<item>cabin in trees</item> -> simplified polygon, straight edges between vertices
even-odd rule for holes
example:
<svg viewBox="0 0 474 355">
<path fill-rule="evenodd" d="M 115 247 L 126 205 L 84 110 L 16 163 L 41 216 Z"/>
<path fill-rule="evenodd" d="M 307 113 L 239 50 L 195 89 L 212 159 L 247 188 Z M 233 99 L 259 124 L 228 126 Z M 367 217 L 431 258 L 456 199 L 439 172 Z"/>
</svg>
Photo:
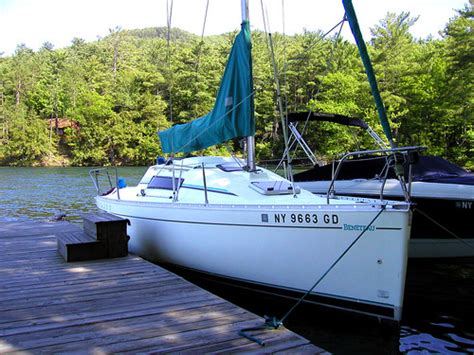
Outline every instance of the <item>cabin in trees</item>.
<svg viewBox="0 0 474 355">
<path fill-rule="evenodd" d="M 54 129 L 58 135 L 62 136 L 64 135 L 64 131 L 65 129 L 70 127 L 76 130 L 80 129 L 78 123 L 68 118 L 50 118 L 48 121 L 48 127 L 50 130 Z"/>
</svg>

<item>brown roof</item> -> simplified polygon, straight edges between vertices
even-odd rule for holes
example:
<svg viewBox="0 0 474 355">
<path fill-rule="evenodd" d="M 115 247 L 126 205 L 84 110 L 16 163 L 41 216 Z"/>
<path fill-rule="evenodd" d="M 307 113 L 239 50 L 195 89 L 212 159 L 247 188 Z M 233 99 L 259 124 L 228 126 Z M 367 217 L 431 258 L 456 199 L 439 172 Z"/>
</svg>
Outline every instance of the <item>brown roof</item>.
<svg viewBox="0 0 474 355">
<path fill-rule="evenodd" d="M 57 127 L 56 124 L 56 118 L 50 118 L 48 121 L 48 127 L 52 127 L 60 129 L 63 129 L 68 127 L 72 127 L 77 128 L 77 123 L 72 120 L 68 118 L 58 118 L 57 121 Z"/>
</svg>

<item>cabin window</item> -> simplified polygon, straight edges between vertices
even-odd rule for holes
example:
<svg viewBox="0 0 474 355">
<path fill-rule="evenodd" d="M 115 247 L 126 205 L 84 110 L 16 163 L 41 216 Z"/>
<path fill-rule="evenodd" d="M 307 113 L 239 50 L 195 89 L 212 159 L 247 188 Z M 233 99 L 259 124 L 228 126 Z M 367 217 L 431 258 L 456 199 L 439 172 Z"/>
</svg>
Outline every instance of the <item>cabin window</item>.
<svg viewBox="0 0 474 355">
<path fill-rule="evenodd" d="M 174 186 L 173 183 L 173 177 L 163 176 L 153 176 L 147 187 L 147 188 L 156 189 L 160 189 L 173 190 L 173 186 L 177 189 L 181 186 L 184 181 L 184 178 L 174 178 Z"/>
<path fill-rule="evenodd" d="M 284 181 L 255 181 L 257 182 L 252 182 L 250 186 L 255 190 L 262 194 L 267 195 L 278 195 L 287 194 L 300 193 L 300 189 L 297 187 L 295 187 L 295 192 L 290 182 Z"/>
</svg>

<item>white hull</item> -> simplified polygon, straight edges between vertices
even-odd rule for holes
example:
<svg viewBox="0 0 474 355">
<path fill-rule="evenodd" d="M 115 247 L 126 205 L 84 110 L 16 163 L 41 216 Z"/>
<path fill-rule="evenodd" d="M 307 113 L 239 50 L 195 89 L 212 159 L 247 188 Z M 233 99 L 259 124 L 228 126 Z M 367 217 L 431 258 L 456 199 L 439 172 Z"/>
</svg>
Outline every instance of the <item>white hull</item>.
<svg viewBox="0 0 474 355">
<path fill-rule="evenodd" d="M 249 189 L 251 194 L 256 194 L 259 199 L 244 204 L 224 203 L 228 196 L 219 194 L 211 195 L 222 202 L 212 204 L 159 201 L 155 198 L 139 196 L 140 187 L 120 189 L 121 200 L 114 194 L 96 197 L 97 206 L 103 211 L 127 218 L 132 222 L 129 230 L 131 251 L 152 261 L 172 264 L 221 277 L 282 290 L 304 293 L 317 281 L 357 238 L 381 210 L 378 204 L 357 204 L 347 201 L 336 204 L 336 199 L 329 205 L 325 204 L 325 198 L 318 198 L 305 191 L 296 199 L 292 195 L 280 196 L 263 196 Z M 364 234 L 343 257 L 314 290 L 313 295 L 339 300 L 337 307 L 345 308 L 386 318 L 400 320 L 403 301 L 408 246 L 410 213 L 405 204 L 397 208 L 387 207 Z M 202 200 L 202 191 L 194 193 Z M 286 203 L 269 204 L 286 199 Z M 222 177 L 218 174 L 215 181 L 221 181 Z M 241 171 L 242 176 L 251 173 Z M 207 184 L 213 185 L 211 178 Z"/>
<path fill-rule="evenodd" d="M 421 212 L 415 211 L 414 233 L 411 237 L 408 254 L 410 258 L 449 258 L 474 257 L 474 233 L 466 232 L 472 228 L 468 225 L 474 216 L 474 185 L 460 185 L 441 183 L 413 182 L 411 190 L 412 199 L 417 207 Z M 374 197 L 380 195 L 382 183 L 378 180 L 356 179 L 352 180 L 335 181 L 335 195 L 348 196 Z M 398 180 L 388 178 L 384 190 L 384 199 L 403 199 L 403 193 Z M 297 184 L 302 188 L 317 194 L 323 194 L 328 192 L 330 181 L 302 181 Z M 436 222 L 443 226 L 449 223 L 454 226 L 453 235 L 448 232 L 444 232 L 440 227 L 435 227 Z M 423 210 L 429 210 L 428 214 L 435 222 L 422 216 Z M 433 227 L 438 229 L 437 236 L 431 235 Z"/>
</svg>

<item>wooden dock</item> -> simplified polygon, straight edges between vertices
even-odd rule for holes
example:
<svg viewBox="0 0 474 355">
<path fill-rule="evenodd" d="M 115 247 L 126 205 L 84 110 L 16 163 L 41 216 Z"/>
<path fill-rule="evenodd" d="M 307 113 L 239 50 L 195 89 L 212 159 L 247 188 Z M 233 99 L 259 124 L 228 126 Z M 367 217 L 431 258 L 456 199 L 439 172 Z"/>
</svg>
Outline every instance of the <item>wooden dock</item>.
<svg viewBox="0 0 474 355">
<path fill-rule="evenodd" d="M 239 329 L 262 325 L 263 319 L 220 298 L 196 286 L 158 266 L 132 255 L 122 258 L 66 263 L 57 251 L 56 234 L 81 230 L 78 226 L 65 222 L 18 221 L 5 219 L 0 221 L 0 353 L 13 352 L 36 353 L 111 353 L 188 352 L 192 353 L 237 352 L 273 353 L 286 352 L 325 353 L 323 349 L 316 347 L 302 337 L 284 328 L 256 332 L 251 334 L 266 342 L 265 348 L 238 335 Z"/>
</svg>

